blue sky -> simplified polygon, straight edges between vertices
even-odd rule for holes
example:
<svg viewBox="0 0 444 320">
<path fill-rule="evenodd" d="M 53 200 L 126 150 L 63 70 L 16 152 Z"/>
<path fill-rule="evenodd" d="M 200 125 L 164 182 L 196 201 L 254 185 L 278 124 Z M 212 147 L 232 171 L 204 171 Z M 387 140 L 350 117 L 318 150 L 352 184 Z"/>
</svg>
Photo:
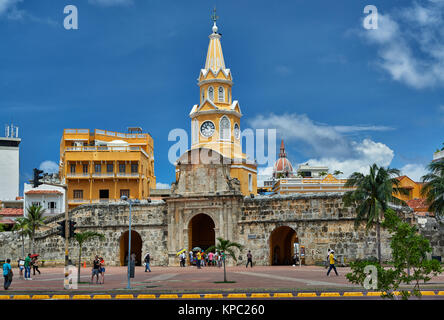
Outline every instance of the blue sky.
<svg viewBox="0 0 444 320">
<path fill-rule="evenodd" d="M 21 185 L 31 176 L 33 168 L 47 161 L 58 162 L 60 140 L 64 128 L 94 128 L 125 132 L 128 126 L 140 126 L 153 136 L 155 145 L 155 171 L 159 184 L 174 182 L 174 167 L 168 160 L 168 149 L 174 144 L 168 140 L 168 133 L 175 128 L 190 130 L 189 111 L 199 100 L 197 77 L 204 64 L 212 24 L 209 17 L 213 6 L 217 4 L 218 22 L 226 65 L 232 71 L 234 79 L 233 98 L 239 100 L 243 113 L 242 128 L 277 128 L 279 140 L 284 137 L 288 155 L 293 164 L 307 162 L 326 165 L 347 172 L 364 169 L 373 162 L 398 168 L 417 180 L 423 174 L 435 150 L 443 144 L 444 105 L 444 0 L 402 1 L 373 1 L 379 12 L 378 30 L 363 29 L 364 8 L 369 2 L 356 0 L 328 2 L 322 0 L 304 1 L 214 1 L 78 0 L 69 2 L 49 0 L 0 0 L 0 123 L 12 122 L 20 127 L 21 144 L 20 165 Z M 69 4 L 77 5 L 79 15 L 79 30 L 65 30 L 63 8 Z M 271 169 L 261 166 L 260 174 L 268 174 Z"/>
</svg>

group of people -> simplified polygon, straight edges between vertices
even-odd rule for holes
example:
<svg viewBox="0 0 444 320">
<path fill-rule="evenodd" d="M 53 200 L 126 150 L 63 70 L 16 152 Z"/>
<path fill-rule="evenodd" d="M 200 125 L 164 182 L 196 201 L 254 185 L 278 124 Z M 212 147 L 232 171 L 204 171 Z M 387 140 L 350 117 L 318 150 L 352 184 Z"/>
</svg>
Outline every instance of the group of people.
<svg viewBox="0 0 444 320">
<path fill-rule="evenodd" d="M 96 284 L 98 284 L 99 280 L 99 274 L 101 277 L 101 284 L 104 284 L 105 270 L 105 262 L 103 258 L 96 255 L 94 260 L 93 261 L 92 273 L 91 284 L 93 283 L 94 276 L 96 276 Z"/>
<path fill-rule="evenodd" d="M 215 253 L 211 252 L 206 253 L 202 250 L 192 251 L 188 252 L 189 261 L 189 265 L 191 266 L 195 265 L 199 269 L 204 266 L 217 266 L 221 268 L 224 257 L 224 252 L 218 252 L 216 249 Z M 185 267 L 186 265 L 187 255 L 185 251 L 179 255 L 180 261 L 180 266 Z"/>
<path fill-rule="evenodd" d="M 36 271 L 40 274 L 41 274 L 39 267 L 38 255 L 32 255 L 29 253 L 27 257 L 24 259 L 20 258 L 17 262 L 18 262 L 19 272 L 20 279 L 23 279 L 23 270 L 24 272 L 24 280 L 32 280 L 31 275 L 31 266 L 33 270 L 33 274 L 35 277 Z"/>
</svg>

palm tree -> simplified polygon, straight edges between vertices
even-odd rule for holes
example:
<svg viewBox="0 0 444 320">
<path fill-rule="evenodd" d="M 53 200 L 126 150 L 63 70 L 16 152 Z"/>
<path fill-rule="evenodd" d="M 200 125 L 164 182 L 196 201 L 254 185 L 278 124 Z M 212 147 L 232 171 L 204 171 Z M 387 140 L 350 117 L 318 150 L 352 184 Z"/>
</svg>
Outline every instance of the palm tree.
<svg viewBox="0 0 444 320">
<path fill-rule="evenodd" d="M 319 176 L 322 177 L 327 175 L 328 173 L 324 171 L 323 171 L 319 173 Z"/>
<path fill-rule="evenodd" d="M 335 176 L 343 174 L 343 172 L 339 170 L 335 170 L 333 174 Z"/>
<path fill-rule="evenodd" d="M 30 232 L 26 219 L 22 217 L 16 219 L 12 230 L 13 232 L 17 232 L 20 234 L 22 241 L 22 258 L 25 258 L 25 248 L 24 239 L 25 235 L 30 235 Z"/>
<path fill-rule="evenodd" d="M 82 248 L 83 244 L 88 240 L 95 237 L 101 238 L 99 239 L 102 240 L 106 237 L 104 235 L 96 232 L 90 231 L 85 231 L 80 233 L 76 233 L 74 239 L 78 242 L 79 246 L 79 250 L 78 269 L 78 283 L 80 283 L 81 262 Z"/>
<path fill-rule="evenodd" d="M 398 169 L 379 167 L 374 163 L 370 168 L 369 175 L 364 175 L 358 172 L 354 172 L 347 180 L 344 187 L 355 187 L 355 190 L 346 192 L 343 198 L 345 206 L 356 205 L 357 218 L 355 222 L 356 227 L 363 220 L 367 220 L 366 228 L 367 232 L 374 224 L 376 227 L 378 254 L 378 260 L 381 264 L 381 254 L 380 225 L 383 213 L 388 209 L 388 203 L 401 204 L 405 205 L 405 202 L 395 197 L 394 194 L 407 194 L 408 191 L 400 187 L 400 181 L 396 178 L 401 174 Z"/>
<path fill-rule="evenodd" d="M 434 161 L 429 164 L 427 168 L 431 172 L 421 177 L 424 184 L 421 190 L 421 195 L 426 197 L 427 201 L 429 205 L 429 210 L 435 213 L 435 216 L 440 217 L 444 216 L 444 159 L 440 159 L 439 161 Z"/>
<path fill-rule="evenodd" d="M 44 220 L 47 218 L 43 216 L 43 215 L 45 211 L 40 205 L 33 205 L 29 207 L 28 206 L 27 211 L 28 215 L 24 218 L 26 225 L 27 223 L 27 228 L 29 229 L 29 233 L 31 237 L 31 246 L 30 251 L 33 252 L 34 248 L 35 231 L 39 229 L 39 227 L 44 225 Z"/>
<path fill-rule="evenodd" d="M 226 255 L 230 256 L 235 260 L 233 261 L 237 261 L 236 257 L 234 253 L 233 248 L 237 248 L 241 251 L 243 247 L 241 244 L 234 242 L 229 241 L 231 240 L 226 240 L 218 236 L 217 241 L 218 239 L 218 243 L 216 246 L 212 246 L 207 249 L 206 252 L 217 250 L 222 254 L 224 270 L 224 282 L 227 282 L 226 274 L 226 270 L 225 259 Z"/>
</svg>

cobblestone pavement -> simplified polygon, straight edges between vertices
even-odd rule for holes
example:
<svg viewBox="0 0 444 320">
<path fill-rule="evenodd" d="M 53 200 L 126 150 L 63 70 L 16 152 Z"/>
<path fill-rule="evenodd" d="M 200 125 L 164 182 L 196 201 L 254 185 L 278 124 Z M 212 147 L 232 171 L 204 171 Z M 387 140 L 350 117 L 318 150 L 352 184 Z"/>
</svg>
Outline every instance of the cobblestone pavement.
<svg viewBox="0 0 444 320">
<path fill-rule="evenodd" d="M 198 293 L 209 292 L 290 292 L 301 291 L 312 292 L 317 291 L 364 290 L 361 286 L 351 285 L 345 277 L 346 273 L 350 272 L 350 268 L 337 268 L 340 276 L 336 276 L 333 271 L 328 277 L 325 268 L 316 266 L 272 266 L 256 266 L 248 269 L 243 266 L 227 267 L 227 280 L 235 283 L 214 283 L 223 280 L 223 268 L 213 267 L 204 267 L 200 269 L 188 266 L 184 268 L 178 267 L 151 267 L 152 272 L 144 272 L 144 267 L 136 267 L 135 278 L 131 278 L 131 287 L 136 291 L 159 293 L 168 292 L 194 292 Z M 63 288 L 64 268 L 41 268 L 41 274 L 31 275 L 32 280 L 24 280 L 19 278 L 18 268 L 13 269 L 15 275 L 8 293 L 21 292 L 50 292 L 65 291 Z M 105 283 L 101 284 L 91 283 L 91 268 L 81 267 L 81 282 L 75 291 L 88 292 L 116 292 L 125 291 L 127 284 L 127 267 L 106 267 Z M 420 289 L 427 289 L 444 290 L 444 274 L 432 279 L 429 283 Z"/>
</svg>

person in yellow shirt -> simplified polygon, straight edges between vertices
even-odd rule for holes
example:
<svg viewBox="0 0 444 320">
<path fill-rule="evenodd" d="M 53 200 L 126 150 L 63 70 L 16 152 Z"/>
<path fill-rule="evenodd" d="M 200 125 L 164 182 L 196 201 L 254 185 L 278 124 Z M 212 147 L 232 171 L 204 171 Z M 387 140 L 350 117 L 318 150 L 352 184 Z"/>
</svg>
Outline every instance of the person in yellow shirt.
<svg viewBox="0 0 444 320">
<path fill-rule="evenodd" d="M 330 266 L 327 273 L 327 276 L 329 276 L 330 271 L 333 269 L 338 277 L 338 273 L 336 269 L 334 263 L 335 265 L 334 250 L 331 250 L 329 256 L 329 262 Z"/>
<path fill-rule="evenodd" d="M 198 251 L 196 255 L 197 261 L 197 268 L 199 269 L 202 267 L 200 267 L 202 256 L 200 251 Z"/>
</svg>

